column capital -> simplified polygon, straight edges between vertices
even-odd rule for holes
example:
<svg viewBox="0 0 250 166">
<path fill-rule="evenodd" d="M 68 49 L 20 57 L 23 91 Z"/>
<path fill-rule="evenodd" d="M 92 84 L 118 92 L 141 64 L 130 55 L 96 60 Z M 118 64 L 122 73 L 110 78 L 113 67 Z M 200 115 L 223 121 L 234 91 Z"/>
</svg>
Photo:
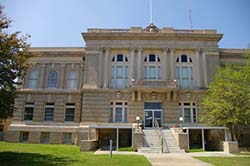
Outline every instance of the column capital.
<svg viewBox="0 0 250 166">
<path fill-rule="evenodd" d="M 175 48 L 169 48 L 170 51 L 173 52 L 175 51 Z"/>
<path fill-rule="evenodd" d="M 165 52 L 166 51 L 167 53 L 168 49 L 169 48 L 162 48 L 162 51 Z"/>
<path fill-rule="evenodd" d="M 136 49 L 133 47 L 131 47 L 129 48 L 130 52 L 134 52 Z"/>
<path fill-rule="evenodd" d="M 201 48 L 195 48 L 195 52 L 201 52 Z"/>
<path fill-rule="evenodd" d="M 138 53 L 139 52 L 142 52 L 143 50 L 143 48 L 137 48 Z"/>
<path fill-rule="evenodd" d="M 106 47 L 104 48 L 106 52 L 110 51 L 110 47 Z"/>
<path fill-rule="evenodd" d="M 98 51 L 99 49 L 99 52 L 103 52 L 104 51 L 104 47 L 99 47 Z"/>
</svg>

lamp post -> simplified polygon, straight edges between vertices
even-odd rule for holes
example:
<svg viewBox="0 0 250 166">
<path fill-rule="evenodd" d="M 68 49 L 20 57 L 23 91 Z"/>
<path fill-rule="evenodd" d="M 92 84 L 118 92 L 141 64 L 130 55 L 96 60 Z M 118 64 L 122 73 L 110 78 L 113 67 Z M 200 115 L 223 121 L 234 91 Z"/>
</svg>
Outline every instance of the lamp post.
<svg viewBox="0 0 250 166">
<path fill-rule="evenodd" d="M 182 132 L 183 122 L 183 117 L 179 117 L 180 125 L 181 132 Z"/>
<path fill-rule="evenodd" d="M 137 128 L 136 127 L 137 132 L 139 132 L 139 128 L 140 118 L 139 116 L 136 116 Z"/>
</svg>

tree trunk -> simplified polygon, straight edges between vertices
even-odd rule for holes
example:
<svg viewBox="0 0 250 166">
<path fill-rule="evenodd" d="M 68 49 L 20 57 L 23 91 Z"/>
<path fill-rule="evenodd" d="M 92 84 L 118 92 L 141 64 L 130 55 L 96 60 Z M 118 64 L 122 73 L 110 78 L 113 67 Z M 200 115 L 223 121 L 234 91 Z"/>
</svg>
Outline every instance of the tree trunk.
<svg viewBox="0 0 250 166">
<path fill-rule="evenodd" d="M 231 135 L 232 141 L 234 141 L 238 142 L 237 131 L 237 127 L 234 125 L 230 125 L 230 127 L 229 127 Z"/>
</svg>

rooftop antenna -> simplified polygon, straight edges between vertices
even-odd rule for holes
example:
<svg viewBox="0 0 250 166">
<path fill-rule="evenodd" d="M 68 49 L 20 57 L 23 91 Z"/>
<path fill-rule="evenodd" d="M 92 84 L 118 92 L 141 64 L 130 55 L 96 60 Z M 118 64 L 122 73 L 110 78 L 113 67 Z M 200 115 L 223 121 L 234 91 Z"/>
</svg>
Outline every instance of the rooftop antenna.
<svg viewBox="0 0 250 166">
<path fill-rule="evenodd" d="M 192 11 L 190 7 L 189 12 L 189 19 L 190 29 L 192 30 L 193 29 L 192 16 Z"/>
<path fill-rule="evenodd" d="M 150 0 L 150 24 L 153 23 L 152 12 L 152 0 Z"/>
</svg>

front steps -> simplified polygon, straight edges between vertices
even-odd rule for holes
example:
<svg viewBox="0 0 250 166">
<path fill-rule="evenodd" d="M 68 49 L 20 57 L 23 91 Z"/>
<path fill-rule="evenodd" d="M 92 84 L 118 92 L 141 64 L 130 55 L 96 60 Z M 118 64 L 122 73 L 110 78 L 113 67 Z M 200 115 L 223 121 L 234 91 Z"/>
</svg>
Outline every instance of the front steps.
<svg viewBox="0 0 250 166">
<path fill-rule="evenodd" d="M 139 150 L 138 148 L 138 152 L 145 153 L 162 153 L 161 141 L 157 132 L 158 132 L 157 129 L 152 129 L 150 130 L 143 130 L 143 136 L 142 140 L 143 148 L 142 146 Z M 184 153 L 184 151 L 180 149 L 177 145 L 176 141 L 173 134 L 171 130 L 167 129 L 163 129 L 165 130 L 161 130 L 164 136 L 167 143 L 167 145 L 164 144 L 163 149 L 163 153 Z"/>
</svg>

